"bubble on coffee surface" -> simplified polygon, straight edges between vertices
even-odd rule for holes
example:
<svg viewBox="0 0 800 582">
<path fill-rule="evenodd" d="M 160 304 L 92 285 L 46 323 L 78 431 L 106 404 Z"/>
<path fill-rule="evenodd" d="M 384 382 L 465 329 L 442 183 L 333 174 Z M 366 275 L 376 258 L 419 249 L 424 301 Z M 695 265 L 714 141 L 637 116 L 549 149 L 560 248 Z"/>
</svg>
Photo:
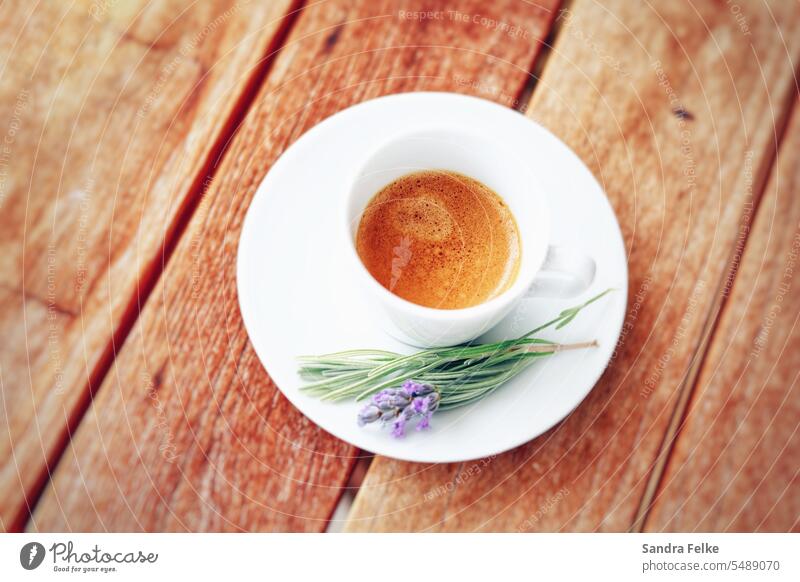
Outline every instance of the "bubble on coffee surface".
<svg viewBox="0 0 800 582">
<path fill-rule="evenodd" d="M 399 199 L 388 203 L 393 220 L 393 224 L 396 230 L 403 235 L 409 236 L 415 239 L 429 241 L 441 241 L 447 239 L 451 234 L 454 227 L 454 223 L 446 207 L 429 195 L 423 194 L 410 198 Z"/>
</svg>

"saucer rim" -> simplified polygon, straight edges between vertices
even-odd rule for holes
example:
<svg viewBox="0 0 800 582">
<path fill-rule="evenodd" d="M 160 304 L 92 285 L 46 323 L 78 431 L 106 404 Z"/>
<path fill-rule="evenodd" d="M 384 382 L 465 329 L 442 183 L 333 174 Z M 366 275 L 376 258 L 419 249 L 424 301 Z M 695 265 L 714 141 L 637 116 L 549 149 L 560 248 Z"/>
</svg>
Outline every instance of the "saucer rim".
<svg viewBox="0 0 800 582">
<path fill-rule="evenodd" d="M 354 115 L 354 110 L 377 106 L 388 101 L 429 98 L 472 102 L 504 114 L 518 115 L 517 121 L 523 124 L 531 124 L 539 131 L 543 131 L 570 153 L 573 162 L 581 165 L 594 182 L 613 220 L 615 231 L 614 244 L 623 259 L 620 286 L 621 303 L 616 316 L 616 324 L 612 321 L 607 324 L 613 326 L 614 332 L 602 364 L 597 364 L 585 391 L 562 407 L 566 412 L 554 420 L 546 422 L 547 427 L 529 432 L 520 431 L 521 437 L 507 441 L 499 446 L 491 445 L 484 448 L 474 447 L 466 454 L 439 455 L 425 456 L 425 448 L 410 444 L 401 451 L 408 451 L 408 455 L 385 451 L 353 441 L 349 435 L 345 436 L 320 417 L 325 415 L 304 409 L 299 388 L 285 389 L 273 378 L 273 383 L 294 407 L 318 427 L 333 436 L 359 449 L 402 461 L 427 463 L 460 462 L 478 459 L 506 452 L 532 441 L 563 421 L 583 402 L 596 386 L 600 378 L 607 370 L 622 331 L 627 311 L 629 273 L 623 237 L 616 214 L 601 184 L 579 156 L 564 142 L 544 126 L 514 110 L 482 98 L 450 92 L 425 91 L 392 94 L 361 102 L 333 114 L 310 129 L 287 148 L 272 165 L 259 184 L 249 204 L 238 240 L 236 274 L 237 294 L 242 321 L 253 349 L 264 369 L 269 375 L 271 357 L 267 354 L 262 354 L 254 338 L 262 335 L 254 328 L 258 322 L 254 316 L 248 323 L 244 301 L 252 301 L 244 283 L 248 276 L 245 272 L 246 237 L 255 219 L 252 210 L 257 203 L 265 197 L 259 196 L 273 174 L 292 162 L 298 150 L 297 145 L 316 138 L 339 118 L 345 114 Z"/>
</svg>

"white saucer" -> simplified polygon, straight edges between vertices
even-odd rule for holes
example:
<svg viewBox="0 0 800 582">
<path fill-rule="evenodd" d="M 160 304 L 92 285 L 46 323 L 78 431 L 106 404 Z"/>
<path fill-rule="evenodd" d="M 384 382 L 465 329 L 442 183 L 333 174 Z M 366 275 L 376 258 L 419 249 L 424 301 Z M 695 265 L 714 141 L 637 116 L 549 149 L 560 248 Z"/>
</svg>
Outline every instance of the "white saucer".
<svg viewBox="0 0 800 582">
<path fill-rule="evenodd" d="M 559 422 L 585 398 L 604 370 L 614 350 L 624 318 L 627 295 L 627 264 L 621 233 L 610 204 L 591 172 L 567 146 L 543 127 L 512 110 L 482 99 L 447 93 L 409 93 L 380 98 L 360 104 L 332 116 L 308 131 L 284 153 L 261 183 L 245 218 L 238 252 L 237 279 L 241 314 L 257 355 L 282 393 L 311 420 L 337 437 L 367 451 L 413 462 L 453 462 L 485 457 L 511 449 L 538 436 Z M 337 207 L 360 159 L 392 133 L 442 123 L 455 123 L 500 139 L 529 162 L 547 195 L 552 214 L 552 244 L 567 245 L 591 255 L 597 263 L 597 279 L 583 296 L 569 300 L 529 299 L 487 335 L 486 340 L 516 337 L 610 286 L 618 291 L 593 304 L 563 329 L 541 335 L 562 342 L 599 340 L 599 348 L 557 354 L 543 359 L 478 404 L 434 414 L 430 431 L 409 431 L 405 439 L 394 439 L 378 426 L 358 427 L 355 418 L 363 403 L 324 403 L 301 392 L 296 357 L 359 348 L 374 348 L 409 353 L 414 350 L 388 336 L 364 309 L 360 291 L 349 276 L 337 243 Z"/>
</svg>

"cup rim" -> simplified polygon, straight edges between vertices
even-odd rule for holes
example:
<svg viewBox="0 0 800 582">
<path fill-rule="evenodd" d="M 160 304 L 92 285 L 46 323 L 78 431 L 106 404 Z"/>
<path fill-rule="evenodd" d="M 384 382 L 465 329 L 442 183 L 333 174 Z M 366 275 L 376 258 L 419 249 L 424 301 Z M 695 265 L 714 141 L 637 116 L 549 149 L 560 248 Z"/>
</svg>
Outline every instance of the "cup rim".
<svg viewBox="0 0 800 582">
<path fill-rule="evenodd" d="M 415 303 L 395 294 L 382 285 L 368 270 L 359 257 L 351 232 L 351 223 L 348 213 L 349 205 L 355 184 L 373 157 L 380 151 L 396 141 L 412 137 L 418 134 L 438 131 L 462 134 L 497 143 L 496 140 L 463 129 L 437 125 L 418 127 L 396 133 L 379 143 L 357 166 L 348 183 L 341 212 L 347 241 L 347 253 L 361 275 L 383 300 L 393 303 L 396 308 L 432 319 L 447 320 L 489 315 L 501 311 L 515 301 L 525 295 L 530 288 L 544 261 L 544 252 L 539 260 L 539 264 L 533 269 L 526 281 L 519 277 L 505 291 L 483 303 L 463 308 L 448 309 L 425 306 Z M 544 240 L 549 241 L 549 218 L 545 223 L 548 231 Z M 542 197 L 540 193 L 535 195 Z"/>
</svg>

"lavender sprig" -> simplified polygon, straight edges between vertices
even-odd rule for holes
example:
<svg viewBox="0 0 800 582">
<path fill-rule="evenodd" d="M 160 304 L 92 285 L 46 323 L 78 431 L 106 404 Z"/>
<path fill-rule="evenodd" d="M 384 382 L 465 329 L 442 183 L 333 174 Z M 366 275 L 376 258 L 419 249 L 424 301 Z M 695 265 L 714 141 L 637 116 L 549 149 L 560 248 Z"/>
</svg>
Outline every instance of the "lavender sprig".
<svg viewBox="0 0 800 582">
<path fill-rule="evenodd" d="M 363 399 L 371 397 L 371 401 L 360 413 L 358 419 L 361 425 L 377 422 L 392 426 L 394 434 L 401 437 L 408 422 L 418 417 L 417 428 L 427 428 L 433 412 L 470 404 L 485 397 L 522 371 L 539 358 L 563 351 L 597 346 L 596 340 L 566 345 L 530 336 L 550 327 L 560 329 L 569 323 L 585 308 L 609 293 L 611 288 L 580 305 L 564 310 L 554 319 L 515 339 L 479 345 L 469 344 L 447 348 L 434 348 L 407 355 L 381 350 L 353 350 L 318 356 L 301 357 L 300 376 L 309 382 L 301 389 L 324 400 Z"/>
<path fill-rule="evenodd" d="M 439 407 L 441 396 L 432 385 L 418 383 L 407 379 L 400 388 L 392 389 L 384 389 L 372 396 L 371 403 L 365 406 L 358 415 L 358 423 L 360 427 L 379 420 L 383 425 L 392 424 L 392 436 L 399 438 L 404 437 L 406 424 L 414 418 L 419 417 L 415 430 L 423 430 L 430 427 L 430 418 Z"/>
</svg>

